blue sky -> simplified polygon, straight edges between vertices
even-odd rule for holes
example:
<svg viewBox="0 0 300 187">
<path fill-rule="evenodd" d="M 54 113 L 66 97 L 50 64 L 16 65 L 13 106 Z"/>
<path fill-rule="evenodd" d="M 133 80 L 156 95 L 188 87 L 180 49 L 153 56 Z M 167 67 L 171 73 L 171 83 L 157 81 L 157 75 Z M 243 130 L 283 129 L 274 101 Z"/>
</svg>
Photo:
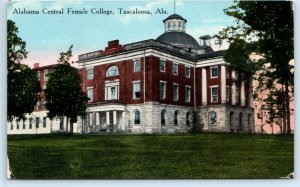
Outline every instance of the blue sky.
<svg viewBox="0 0 300 187">
<path fill-rule="evenodd" d="M 78 55 L 84 53 L 102 49 L 107 46 L 107 41 L 119 39 L 121 44 L 125 44 L 142 40 L 150 39 L 154 39 L 164 32 L 164 28 L 162 20 L 174 13 L 173 0 L 154 0 L 150 1 L 75 1 L 71 2 L 67 1 L 14 1 L 8 5 L 7 14 L 7 18 L 15 21 L 19 29 L 19 36 L 27 42 L 28 58 L 25 62 L 30 65 L 37 62 L 43 65 L 56 63 L 60 52 L 66 51 L 71 44 L 74 46 L 73 51 L 74 56 L 73 60 L 76 61 Z M 232 24 L 233 19 L 225 15 L 223 10 L 234 3 L 231 1 L 216 1 L 176 0 L 176 13 L 187 19 L 187 32 L 198 40 L 199 36 L 207 34 L 213 35 L 226 26 Z M 102 8 L 115 11 L 115 15 L 99 15 L 95 14 L 81 15 L 69 15 L 65 13 L 62 15 L 50 15 L 40 13 L 44 7 L 50 10 L 54 9 L 69 8 L 76 10 L 96 8 Z M 151 15 L 119 15 L 117 8 L 150 10 L 154 13 Z M 15 8 L 25 8 L 28 10 L 39 10 L 40 14 L 36 15 L 12 14 Z M 169 14 L 154 14 L 157 8 L 164 8 Z M 219 49 L 216 45 L 215 50 Z"/>
</svg>

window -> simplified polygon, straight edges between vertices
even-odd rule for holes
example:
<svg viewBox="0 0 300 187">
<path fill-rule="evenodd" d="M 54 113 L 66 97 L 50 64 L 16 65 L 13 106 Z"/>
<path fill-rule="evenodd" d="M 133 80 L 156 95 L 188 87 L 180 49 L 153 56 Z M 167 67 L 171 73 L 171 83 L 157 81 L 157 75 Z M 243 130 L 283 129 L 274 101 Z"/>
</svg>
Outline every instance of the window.
<svg viewBox="0 0 300 187">
<path fill-rule="evenodd" d="M 87 88 L 87 97 L 89 98 L 89 102 L 92 102 L 93 100 L 93 88 Z"/>
<path fill-rule="evenodd" d="M 112 66 L 110 67 L 109 67 L 106 73 L 107 78 L 108 77 L 115 76 L 119 75 L 119 72 L 117 66 Z"/>
<path fill-rule="evenodd" d="M 217 78 L 218 76 L 218 67 L 216 66 L 217 67 L 212 67 L 210 68 L 210 72 L 211 78 Z"/>
<path fill-rule="evenodd" d="M 38 100 L 36 104 L 36 109 L 39 110 L 39 108 L 40 102 Z"/>
<path fill-rule="evenodd" d="M 117 96 L 116 98 L 116 87 L 110 87 L 111 99 L 112 100 L 116 100 Z"/>
<path fill-rule="evenodd" d="M 161 125 L 166 125 L 166 110 L 162 110 L 161 113 Z"/>
<path fill-rule="evenodd" d="M 212 87 L 211 88 L 211 102 L 218 102 L 218 87 L 216 86 Z"/>
<path fill-rule="evenodd" d="M 182 29 L 182 26 L 181 21 L 178 21 L 178 25 L 179 29 Z"/>
<path fill-rule="evenodd" d="M 185 77 L 189 78 L 190 76 L 190 67 L 185 67 Z"/>
<path fill-rule="evenodd" d="M 165 99 L 166 97 L 166 82 L 160 82 L 160 99 Z"/>
<path fill-rule="evenodd" d="M 192 89 L 188 86 L 186 86 L 185 89 L 185 102 L 190 102 L 191 90 Z"/>
<path fill-rule="evenodd" d="M 88 68 L 90 69 L 87 69 L 88 76 L 88 80 L 92 80 L 94 77 L 94 69 L 92 68 Z"/>
<path fill-rule="evenodd" d="M 173 99 L 174 101 L 178 101 L 179 99 L 178 95 L 179 85 L 175 83 L 173 85 Z"/>
<path fill-rule="evenodd" d="M 139 99 L 140 97 L 140 82 L 134 82 L 133 85 L 133 98 L 135 99 Z"/>
<path fill-rule="evenodd" d="M 62 118 L 64 117 L 60 118 L 60 124 L 59 128 L 60 130 L 64 130 L 64 118 Z"/>
<path fill-rule="evenodd" d="M 239 96 L 240 92 L 239 94 L 239 88 L 236 88 L 236 101 L 238 104 L 239 100 Z"/>
<path fill-rule="evenodd" d="M 115 80 L 113 81 L 106 81 L 105 84 L 105 100 L 118 100 L 119 98 L 119 80 Z"/>
<path fill-rule="evenodd" d="M 40 118 L 38 116 L 36 119 L 36 128 L 39 128 Z"/>
<path fill-rule="evenodd" d="M 40 71 L 37 71 L 36 74 L 38 81 L 40 81 Z"/>
<path fill-rule="evenodd" d="M 44 82 L 47 82 L 48 80 L 48 70 L 46 68 L 44 71 Z"/>
<path fill-rule="evenodd" d="M 45 117 L 43 117 L 43 127 L 46 128 L 47 120 L 47 118 Z"/>
<path fill-rule="evenodd" d="M 178 64 L 173 64 L 172 69 L 173 75 L 178 75 Z"/>
<path fill-rule="evenodd" d="M 11 128 L 9 129 L 13 130 L 13 123 L 11 121 Z"/>
<path fill-rule="evenodd" d="M 171 22 L 169 22 L 167 23 L 168 27 L 168 31 L 171 27 Z"/>
<path fill-rule="evenodd" d="M 160 70 L 161 72 L 165 72 L 165 70 L 166 62 L 164 60 L 160 60 Z"/>
<path fill-rule="evenodd" d="M 46 108 L 46 104 L 47 102 L 45 98 L 43 101 L 43 107 L 44 111 Z"/>
<path fill-rule="evenodd" d="M 23 119 L 23 129 L 27 128 L 26 127 L 26 119 Z"/>
<path fill-rule="evenodd" d="M 178 125 L 179 111 L 175 111 L 174 116 L 174 125 Z"/>
<path fill-rule="evenodd" d="M 134 123 L 135 125 L 139 125 L 140 123 L 140 111 L 136 110 L 134 113 Z"/>
<path fill-rule="evenodd" d="M 19 129 L 19 120 L 16 120 L 16 128 Z"/>
<path fill-rule="evenodd" d="M 140 67 L 141 69 L 140 65 L 141 67 L 140 63 L 140 60 L 134 60 L 133 64 L 134 62 L 134 72 L 140 72 Z"/>
<path fill-rule="evenodd" d="M 34 118 L 29 118 L 29 129 L 32 129 L 33 119 Z"/>
<path fill-rule="evenodd" d="M 172 21 L 172 29 L 175 30 L 176 28 L 176 22 L 174 21 Z"/>
<path fill-rule="evenodd" d="M 226 102 L 228 103 L 230 100 L 230 86 L 226 86 Z"/>
<path fill-rule="evenodd" d="M 214 111 L 213 111 L 209 113 L 209 124 L 212 125 L 216 125 L 217 119 L 217 113 Z"/>
<path fill-rule="evenodd" d="M 186 117 L 186 126 L 189 127 L 191 122 L 190 123 L 191 119 L 191 113 L 189 112 L 187 112 Z"/>
</svg>

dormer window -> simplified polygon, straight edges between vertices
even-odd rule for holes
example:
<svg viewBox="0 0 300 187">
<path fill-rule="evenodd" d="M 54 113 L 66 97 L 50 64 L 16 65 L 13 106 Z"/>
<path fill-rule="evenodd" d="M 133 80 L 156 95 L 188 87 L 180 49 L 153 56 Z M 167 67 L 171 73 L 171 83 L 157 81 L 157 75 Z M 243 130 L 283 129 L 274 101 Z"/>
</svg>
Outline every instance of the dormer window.
<svg viewBox="0 0 300 187">
<path fill-rule="evenodd" d="M 119 72 L 117 66 L 113 66 L 109 67 L 106 73 L 106 77 L 117 76 L 119 75 Z"/>
</svg>

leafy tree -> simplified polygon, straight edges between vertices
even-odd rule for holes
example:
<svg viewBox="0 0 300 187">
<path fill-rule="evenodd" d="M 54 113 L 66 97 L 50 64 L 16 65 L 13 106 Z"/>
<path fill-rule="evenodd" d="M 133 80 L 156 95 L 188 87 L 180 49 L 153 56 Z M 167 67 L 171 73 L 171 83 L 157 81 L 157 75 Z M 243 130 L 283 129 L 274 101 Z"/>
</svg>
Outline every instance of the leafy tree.
<svg viewBox="0 0 300 187">
<path fill-rule="evenodd" d="M 226 14 L 234 18 L 235 18 L 235 26 L 230 26 L 220 31 L 217 37 L 221 43 L 225 40 L 232 43 L 225 55 L 225 60 L 232 64 L 236 69 L 251 73 L 262 71 L 265 72 L 263 77 L 258 77 L 258 80 L 261 87 L 269 88 L 275 85 L 274 80 L 278 80 L 278 83 L 283 85 L 282 90 L 284 94 L 283 97 L 283 115 L 284 121 L 287 125 L 287 133 L 290 133 L 290 93 L 293 89 L 294 81 L 293 66 L 290 62 L 294 57 L 294 31 L 292 3 L 291 1 L 278 1 L 274 2 L 270 1 L 234 1 L 234 5 L 224 10 Z M 262 58 L 258 60 L 251 66 L 244 64 L 252 53 L 259 54 Z M 263 81 L 267 77 L 272 81 Z M 270 91 L 270 95 L 276 93 Z"/>
<path fill-rule="evenodd" d="M 46 106 L 48 112 L 47 116 L 51 119 L 57 116 L 63 116 L 67 117 L 67 128 L 69 119 L 71 119 L 70 129 L 70 133 L 73 133 L 73 124 L 76 119 L 78 115 L 84 116 L 86 108 L 86 102 L 88 99 L 82 91 L 80 87 L 80 77 L 78 73 L 76 68 L 72 67 L 70 63 L 70 59 L 72 56 L 72 45 L 67 52 L 60 53 L 60 57 L 58 60 L 59 64 L 56 65 L 49 74 L 49 78 L 46 89 L 44 90 L 46 99 L 47 99 Z"/>
<path fill-rule="evenodd" d="M 14 22 L 8 19 L 7 24 L 7 58 L 8 62 L 7 66 L 8 72 L 7 80 L 8 88 L 7 87 L 8 95 L 8 108 L 7 115 L 8 121 L 11 121 L 14 117 L 18 120 L 25 119 L 25 113 L 31 113 L 33 110 L 35 105 L 39 99 L 40 85 L 35 72 L 26 65 L 19 63 L 24 59 L 26 59 L 27 55 L 26 46 L 26 42 L 21 39 L 18 35 L 18 29 Z"/>
</svg>

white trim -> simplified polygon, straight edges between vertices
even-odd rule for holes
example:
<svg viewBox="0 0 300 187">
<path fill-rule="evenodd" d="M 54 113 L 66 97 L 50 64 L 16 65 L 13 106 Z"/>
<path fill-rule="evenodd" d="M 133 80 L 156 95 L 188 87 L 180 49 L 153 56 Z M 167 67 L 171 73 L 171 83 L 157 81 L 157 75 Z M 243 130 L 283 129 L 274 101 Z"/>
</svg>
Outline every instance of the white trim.
<svg viewBox="0 0 300 187">
<path fill-rule="evenodd" d="M 218 78 L 219 71 L 218 66 L 211 66 L 210 69 L 210 79 Z M 216 69 L 215 68 L 217 69 L 217 75 L 216 76 L 212 76 L 212 69 Z"/>
<path fill-rule="evenodd" d="M 160 79 L 159 90 L 160 92 L 161 90 L 161 83 L 164 83 L 164 93 L 163 98 L 159 97 L 161 101 L 162 100 L 166 99 L 166 88 L 167 82 L 165 81 L 161 81 Z M 159 93 L 159 96 L 161 96 L 161 93 Z"/>
<path fill-rule="evenodd" d="M 100 57 L 100 59 L 92 60 L 94 59 L 83 61 L 77 61 L 79 69 L 83 68 L 83 63 L 85 68 L 89 68 L 87 67 L 92 67 L 100 65 L 113 63 L 118 62 L 135 59 L 142 58 L 144 57 L 144 49 L 140 49 L 139 51 L 129 52 L 125 52 L 118 54 Z M 154 56 L 160 58 L 161 60 L 168 61 L 166 60 L 171 61 L 175 63 L 182 64 L 194 67 L 195 65 L 194 61 L 188 60 L 184 59 L 186 58 L 181 58 L 158 50 L 152 49 L 148 49 L 146 50 L 145 51 L 145 57 L 150 56 Z"/>
<path fill-rule="evenodd" d="M 196 62 L 196 68 L 201 67 L 212 66 L 216 65 L 229 64 L 225 62 L 223 58 L 224 57 L 217 57 L 219 58 L 208 59 L 200 60 Z"/>
<path fill-rule="evenodd" d="M 88 90 L 92 90 L 92 97 L 91 98 L 89 96 L 88 98 L 90 98 L 90 99 L 89 100 L 88 102 L 91 103 L 89 102 L 93 102 L 93 98 L 94 94 L 93 91 L 94 93 L 93 88 L 94 87 L 89 87 L 91 86 L 87 87 L 86 91 L 87 89 L 87 96 L 88 96 Z"/>
<path fill-rule="evenodd" d="M 172 97 L 173 101 L 177 101 L 175 102 L 179 101 L 179 84 L 177 83 L 173 83 L 173 91 L 172 89 L 173 93 L 173 99 Z M 177 87 L 177 98 L 178 99 L 174 100 L 174 85 L 178 86 Z"/>
<path fill-rule="evenodd" d="M 212 92 L 212 88 L 219 88 L 219 86 L 217 85 L 212 85 L 214 86 L 210 86 L 210 93 L 211 99 L 210 97 L 211 103 L 217 103 L 219 101 L 218 92 L 219 94 L 219 89 L 217 89 L 217 96 L 216 94 L 217 98 L 217 101 L 213 101 L 212 97 L 213 99 L 212 95 L 213 97 Z"/>
<path fill-rule="evenodd" d="M 201 76 L 202 78 L 201 92 L 202 94 L 202 105 L 207 105 L 207 73 L 205 68 L 202 68 Z"/>
</svg>

